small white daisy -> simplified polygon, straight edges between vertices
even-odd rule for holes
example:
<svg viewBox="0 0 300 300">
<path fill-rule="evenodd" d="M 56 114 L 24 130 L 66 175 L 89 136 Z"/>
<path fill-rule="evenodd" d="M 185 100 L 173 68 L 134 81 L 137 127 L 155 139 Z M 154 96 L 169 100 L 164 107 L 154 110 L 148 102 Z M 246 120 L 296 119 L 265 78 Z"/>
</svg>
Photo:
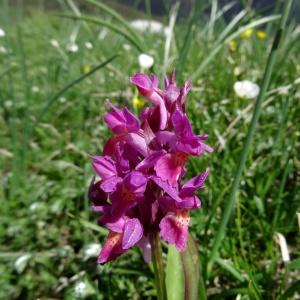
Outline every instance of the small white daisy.
<svg viewBox="0 0 300 300">
<path fill-rule="evenodd" d="M 85 260 L 90 259 L 88 258 L 96 257 L 98 256 L 101 249 L 101 245 L 96 243 L 92 243 L 87 245 L 83 248 L 83 255 Z"/>
<path fill-rule="evenodd" d="M 77 282 L 74 287 L 74 292 L 75 296 L 80 297 L 84 297 L 85 293 L 86 295 L 87 284 L 82 281 L 78 282 Z"/>
<path fill-rule="evenodd" d="M 148 55 L 143 53 L 142 55 L 141 53 L 138 57 L 139 64 L 141 68 L 146 69 L 147 69 L 151 68 L 154 63 L 154 58 Z"/>
<path fill-rule="evenodd" d="M 0 53 L 5 54 L 9 53 L 8 52 L 8 51 L 5 47 L 1 46 L 0 47 Z"/>
<path fill-rule="evenodd" d="M 58 41 L 54 39 L 53 38 L 50 42 L 51 45 L 55 48 L 59 48 L 60 46 Z"/>
<path fill-rule="evenodd" d="M 4 37 L 6 35 L 5 31 L 1 28 L 0 29 L 0 37 Z"/>
<path fill-rule="evenodd" d="M 243 80 L 245 81 L 237 81 L 234 85 L 234 90 L 238 97 L 250 99 L 256 98 L 258 96 L 260 89 L 258 85 L 248 80 Z"/>
<path fill-rule="evenodd" d="M 32 86 L 32 92 L 34 93 L 38 93 L 40 90 L 38 86 Z"/>
<path fill-rule="evenodd" d="M 85 46 L 87 49 L 92 49 L 93 48 L 93 44 L 91 42 L 87 42 L 86 41 Z"/>
<path fill-rule="evenodd" d="M 72 43 L 67 46 L 67 50 L 70 52 L 75 53 L 77 52 L 79 48 L 77 44 L 73 43 Z"/>
</svg>

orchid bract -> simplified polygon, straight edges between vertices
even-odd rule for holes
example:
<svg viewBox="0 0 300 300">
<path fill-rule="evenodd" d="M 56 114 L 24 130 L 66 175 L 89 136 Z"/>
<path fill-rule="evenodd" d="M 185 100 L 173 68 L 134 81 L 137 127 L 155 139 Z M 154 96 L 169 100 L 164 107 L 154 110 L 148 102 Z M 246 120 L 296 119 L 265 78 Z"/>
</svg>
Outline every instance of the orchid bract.
<svg viewBox="0 0 300 300">
<path fill-rule="evenodd" d="M 212 152 L 212 148 L 205 144 L 208 135 L 194 133 L 185 108 L 187 95 L 191 88 L 191 83 L 187 80 L 181 89 L 176 84 L 174 71 L 169 78 L 165 78 L 163 90 L 159 88 L 159 81 L 156 76 L 139 73 L 130 78 L 131 83 L 135 85 L 141 95 L 148 99 L 152 105 L 143 109 L 138 119 L 127 107 L 121 109 L 109 102 L 110 112 L 105 113 L 104 120 L 114 135 L 105 143 L 102 156 L 92 156 L 92 165 L 99 180 L 94 179 L 89 188 L 89 196 L 94 210 L 102 213 L 98 221 L 108 229 L 109 233 L 98 258 L 100 265 L 113 260 L 124 253 L 133 246 L 139 246 L 142 250 L 146 261 L 151 261 L 151 246 L 150 235 L 157 233 L 167 243 L 175 245 L 178 251 L 184 251 L 186 247 L 190 220 L 190 210 L 200 208 L 202 201 L 194 194 L 197 190 L 202 188 L 209 173 L 208 168 L 200 174 L 190 179 L 185 179 L 186 164 L 190 156 L 200 157 L 207 152 Z"/>
</svg>

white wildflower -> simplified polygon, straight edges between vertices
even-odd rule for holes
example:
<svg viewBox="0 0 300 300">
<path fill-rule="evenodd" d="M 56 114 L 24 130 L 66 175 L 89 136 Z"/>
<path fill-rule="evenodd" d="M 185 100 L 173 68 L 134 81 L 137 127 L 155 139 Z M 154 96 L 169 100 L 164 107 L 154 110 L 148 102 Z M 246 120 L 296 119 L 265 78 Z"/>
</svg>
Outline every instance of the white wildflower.
<svg viewBox="0 0 300 300">
<path fill-rule="evenodd" d="M 77 52 L 79 48 L 77 44 L 73 43 L 72 43 L 67 46 L 67 50 L 70 52 L 75 53 Z"/>
<path fill-rule="evenodd" d="M 154 61 L 153 57 L 152 57 L 148 55 L 143 53 L 144 54 L 140 54 L 138 57 L 139 64 L 141 68 L 146 69 L 147 69 L 151 68 L 154 62 Z"/>
<path fill-rule="evenodd" d="M 40 90 L 38 86 L 32 86 L 32 92 L 34 93 L 38 93 Z"/>
<path fill-rule="evenodd" d="M 93 48 L 93 44 L 91 42 L 87 42 L 86 41 L 85 46 L 87 49 L 92 49 Z"/>
<path fill-rule="evenodd" d="M 80 298 L 85 296 L 87 287 L 86 283 L 82 281 L 78 282 L 77 282 L 74 287 L 74 292 L 75 296 Z"/>
<path fill-rule="evenodd" d="M 238 97 L 250 99 L 256 98 L 258 96 L 260 89 L 258 85 L 248 80 L 243 80 L 245 81 L 237 81 L 234 85 L 234 90 Z"/>
<path fill-rule="evenodd" d="M 50 42 L 51 45 L 55 48 L 59 48 L 60 46 L 58 41 L 54 39 L 53 38 Z"/>
<path fill-rule="evenodd" d="M 25 254 L 21 256 L 15 261 L 14 266 L 16 270 L 18 273 L 22 273 L 26 267 L 27 265 L 28 260 L 31 258 L 31 254 Z"/>
<path fill-rule="evenodd" d="M 29 210 L 32 211 L 34 211 L 38 209 L 39 205 L 39 203 L 35 202 L 33 203 L 29 206 Z"/>
<path fill-rule="evenodd" d="M 0 29 L 0 37 L 4 37 L 6 35 L 5 31 L 1 28 Z"/>
<path fill-rule="evenodd" d="M 154 20 L 148 20 L 136 19 L 138 20 L 131 21 L 130 24 L 133 28 L 139 31 L 143 32 L 158 33 L 164 32 L 168 30 L 162 23 Z"/>
<path fill-rule="evenodd" d="M 283 262 L 289 262 L 290 260 L 289 250 L 288 249 L 286 240 L 284 236 L 280 233 L 276 232 L 274 236 L 275 239 L 278 244 L 279 244 L 281 251 L 282 258 Z"/>
<path fill-rule="evenodd" d="M 84 260 L 86 260 L 93 257 L 97 257 L 98 256 L 101 249 L 101 245 L 97 243 L 92 243 L 85 246 L 82 251 L 83 252 Z"/>
<path fill-rule="evenodd" d="M 8 53 L 7 49 L 5 47 L 1 46 L 0 47 L 0 53 L 4 54 Z"/>
<path fill-rule="evenodd" d="M 123 46 L 124 50 L 129 51 L 131 48 L 132 47 L 128 44 L 123 44 Z"/>
</svg>

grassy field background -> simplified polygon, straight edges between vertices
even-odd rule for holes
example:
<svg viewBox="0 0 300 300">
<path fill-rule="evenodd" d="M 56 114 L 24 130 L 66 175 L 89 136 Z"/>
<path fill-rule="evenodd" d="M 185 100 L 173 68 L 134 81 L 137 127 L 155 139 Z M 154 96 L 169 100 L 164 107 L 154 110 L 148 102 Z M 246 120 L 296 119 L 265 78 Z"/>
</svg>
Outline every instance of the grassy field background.
<svg viewBox="0 0 300 300">
<path fill-rule="evenodd" d="M 97 266 L 95 257 L 91 257 L 86 250 L 89 245 L 103 242 L 107 231 L 97 225 L 97 215 L 91 211 L 86 191 L 93 174 L 88 154 L 100 154 L 104 142 L 110 134 L 103 122 L 106 98 L 121 106 L 125 105 L 133 109 L 134 87 L 129 84 L 129 77 L 140 70 L 138 55 L 144 52 L 154 57 L 155 63 L 152 69 L 159 77 L 175 68 L 180 85 L 188 78 L 192 79 L 193 89 L 186 105 L 195 132 L 210 134 L 208 144 L 215 149 L 214 154 L 189 161 L 189 175 L 194 175 L 209 165 L 211 173 L 205 189 L 201 191 L 202 209 L 193 213 L 191 230 L 199 243 L 199 252 L 208 299 L 299 299 L 300 282 L 300 238 L 296 212 L 300 210 L 299 170 L 300 62 L 300 27 L 291 19 L 278 54 L 274 72 L 255 136 L 249 155 L 234 210 L 219 252 L 219 257 L 211 269 L 207 267 L 210 251 L 219 226 L 253 111 L 254 101 L 237 97 L 232 87 L 237 80 L 248 79 L 260 84 L 281 8 L 282 2 L 277 0 L 271 16 L 247 7 L 225 23 L 223 11 L 214 1 L 208 6 L 200 1 L 187 18 L 176 20 L 169 46 L 164 33 L 130 32 L 125 23 L 109 12 L 89 4 L 88 12 L 81 12 L 76 1 L 58 1 L 57 9 L 47 13 L 30 7 L 30 13 L 21 5 L 10 6 L 9 1 L 0 1 L 0 26 L 6 33 L 0 39 L 0 129 L 1 198 L 0 239 L 0 299 L 155 299 L 155 290 L 151 268 L 144 262 L 138 249 L 132 250 L 116 261 L 103 266 Z M 283 234 L 287 240 L 291 261 L 283 264 L 279 246 L 274 237 L 276 232 Z M 101 23 L 68 19 L 66 15 L 91 15 Z M 149 8 L 145 14 L 134 10 L 131 15 L 142 19 L 153 18 Z M 118 54 L 116 58 L 89 76 L 90 70 Z M 251 36 L 242 39 L 241 35 L 248 27 L 253 27 Z M 66 49 L 74 41 L 79 51 L 71 52 Z M 168 13 L 159 20 L 167 26 L 170 18 Z M 258 29 L 266 33 L 266 39 L 257 38 Z M 78 83 L 73 80 L 87 76 Z"/>
</svg>

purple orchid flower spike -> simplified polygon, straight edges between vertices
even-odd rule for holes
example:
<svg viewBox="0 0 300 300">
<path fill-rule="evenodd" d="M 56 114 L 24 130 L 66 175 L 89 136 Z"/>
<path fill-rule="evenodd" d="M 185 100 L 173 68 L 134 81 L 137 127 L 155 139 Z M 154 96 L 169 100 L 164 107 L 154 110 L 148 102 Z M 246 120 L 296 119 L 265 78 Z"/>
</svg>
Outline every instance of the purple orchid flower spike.
<svg viewBox="0 0 300 300">
<path fill-rule="evenodd" d="M 120 109 L 108 102 L 111 111 L 104 114 L 104 121 L 112 131 L 114 135 L 105 143 L 102 156 L 92 156 L 92 165 L 98 179 L 93 179 L 90 185 L 89 194 L 93 209 L 101 214 L 98 221 L 110 231 L 97 260 L 101 264 L 111 261 L 128 251 L 132 246 L 137 246 L 142 249 L 145 261 L 150 262 L 152 253 L 153 237 L 160 235 L 163 240 L 170 244 L 174 244 L 179 251 L 183 251 L 186 247 L 190 218 L 190 210 L 201 208 L 201 200 L 194 194 L 197 190 L 202 188 L 209 173 L 208 169 L 202 173 L 183 183 L 185 175 L 186 164 L 190 156 L 198 156 L 212 152 L 212 148 L 205 144 L 207 134 L 195 134 L 185 110 L 185 99 L 191 88 L 191 83 L 187 80 L 182 88 L 177 86 L 174 71 L 169 78 L 165 77 L 165 89 L 160 91 L 157 77 L 139 73 L 131 77 L 130 81 L 136 86 L 141 95 L 147 98 L 153 105 L 143 110 L 139 119 L 132 114 L 127 108 Z"/>
</svg>

